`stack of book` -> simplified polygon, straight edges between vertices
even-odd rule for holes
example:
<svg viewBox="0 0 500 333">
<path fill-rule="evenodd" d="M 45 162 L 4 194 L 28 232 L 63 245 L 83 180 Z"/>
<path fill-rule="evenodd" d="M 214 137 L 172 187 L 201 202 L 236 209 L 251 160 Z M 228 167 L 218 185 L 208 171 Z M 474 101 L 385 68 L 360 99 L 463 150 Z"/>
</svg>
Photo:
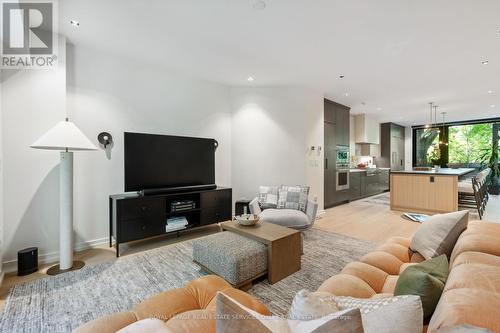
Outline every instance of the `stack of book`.
<svg viewBox="0 0 500 333">
<path fill-rule="evenodd" d="M 173 201 L 171 204 L 171 212 L 178 212 L 190 210 L 196 208 L 195 202 L 191 200 L 180 200 L 178 201 Z"/>
<path fill-rule="evenodd" d="M 166 232 L 176 231 L 184 229 L 186 229 L 188 222 L 186 218 L 182 216 L 178 216 L 180 217 L 175 217 L 169 218 L 167 219 Z"/>
</svg>

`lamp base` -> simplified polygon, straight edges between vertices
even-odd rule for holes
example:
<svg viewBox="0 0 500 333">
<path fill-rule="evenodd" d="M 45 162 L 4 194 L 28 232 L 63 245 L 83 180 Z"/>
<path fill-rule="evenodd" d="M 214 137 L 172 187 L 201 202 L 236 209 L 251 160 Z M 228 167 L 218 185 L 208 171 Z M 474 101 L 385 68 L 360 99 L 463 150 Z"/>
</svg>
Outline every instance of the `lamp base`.
<svg viewBox="0 0 500 333">
<path fill-rule="evenodd" d="M 73 261 L 73 264 L 71 268 L 62 270 L 61 271 L 60 266 L 59 264 L 51 267 L 48 269 L 46 273 L 49 275 L 56 275 L 71 271 L 78 270 L 85 266 L 85 263 L 82 261 Z"/>
</svg>

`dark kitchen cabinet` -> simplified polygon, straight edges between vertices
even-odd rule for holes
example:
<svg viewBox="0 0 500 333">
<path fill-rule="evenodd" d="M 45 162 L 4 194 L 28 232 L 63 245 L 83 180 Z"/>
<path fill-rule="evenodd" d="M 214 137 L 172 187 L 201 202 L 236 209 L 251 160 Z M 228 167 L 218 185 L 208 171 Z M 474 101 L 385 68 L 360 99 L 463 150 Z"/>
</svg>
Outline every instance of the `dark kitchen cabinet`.
<svg viewBox="0 0 500 333">
<path fill-rule="evenodd" d="M 389 170 L 383 170 L 385 169 L 381 170 L 380 171 L 378 176 L 379 180 L 379 184 L 380 190 L 381 192 L 388 191 L 389 189 L 389 174 L 390 174 Z"/>
<path fill-rule="evenodd" d="M 374 171 L 372 170 L 357 172 L 350 172 L 350 179 L 349 200 L 351 201 L 363 198 L 382 193 L 389 190 L 389 169 L 378 169 Z"/>
<path fill-rule="evenodd" d="M 377 162 L 378 166 L 390 168 L 394 171 L 405 170 L 405 127 L 392 123 L 383 123 L 381 126 L 381 157 Z"/>
<path fill-rule="evenodd" d="M 349 201 L 349 190 L 337 190 L 336 184 L 338 180 L 337 175 L 336 155 L 338 146 L 349 146 L 350 108 L 340 104 L 325 99 L 324 102 L 324 201 L 324 206 L 327 208 Z"/>
<path fill-rule="evenodd" d="M 362 196 L 361 179 L 363 174 L 367 174 L 364 172 L 351 172 L 349 176 L 350 187 L 349 190 L 349 200 L 355 200 L 361 198 Z"/>
<path fill-rule="evenodd" d="M 336 110 L 335 115 L 336 117 L 335 128 L 337 132 L 337 144 L 340 145 L 349 146 L 350 122 L 350 111 L 351 110 L 339 107 Z"/>
<path fill-rule="evenodd" d="M 376 194 L 380 192 L 380 190 L 378 172 L 367 172 L 365 177 L 365 189 L 364 196 L 368 196 Z"/>
</svg>

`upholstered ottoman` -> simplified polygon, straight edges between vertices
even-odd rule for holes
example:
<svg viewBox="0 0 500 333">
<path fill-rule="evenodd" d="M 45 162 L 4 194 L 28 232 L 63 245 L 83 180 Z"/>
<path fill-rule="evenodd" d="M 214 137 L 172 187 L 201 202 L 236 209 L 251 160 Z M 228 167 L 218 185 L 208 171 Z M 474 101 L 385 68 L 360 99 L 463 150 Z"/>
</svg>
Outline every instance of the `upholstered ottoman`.
<svg viewBox="0 0 500 333">
<path fill-rule="evenodd" d="M 193 242 L 193 260 L 202 267 L 205 271 L 218 275 L 237 288 L 245 290 L 249 289 L 253 280 L 266 274 L 267 272 L 267 257 L 268 253 L 266 245 L 259 242 L 228 231 L 226 231 L 198 239 Z"/>
</svg>

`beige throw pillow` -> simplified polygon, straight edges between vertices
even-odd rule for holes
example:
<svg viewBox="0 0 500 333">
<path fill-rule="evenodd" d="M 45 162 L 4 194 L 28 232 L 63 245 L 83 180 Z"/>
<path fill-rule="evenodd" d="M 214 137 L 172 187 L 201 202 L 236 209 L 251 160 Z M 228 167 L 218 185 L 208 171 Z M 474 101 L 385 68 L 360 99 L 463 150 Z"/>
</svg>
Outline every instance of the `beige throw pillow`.
<svg viewBox="0 0 500 333">
<path fill-rule="evenodd" d="M 174 333 L 168 328 L 166 323 L 159 319 L 153 318 L 149 318 L 147 319 L 143 319 L 125 327 L 116 333 Z"/>
<path fill-rule="evenodd" d="M 326 292 L 313 292 L 305 293 L 301 291 L 295 297 L 289 314 L 298 317 L 308 317 L 312 312 L 317 311 L 326 315 L 329 307 L 334 311 L 339 311 L 356 308 L 360 310 L 362 319 L 363 327 L 365 333 L 399 333 L 403 332 L 408 333 L 421 333 L 423 329 L 423 313 L 422 304 L 419 296 L 409 295 L 381 298 L 363 299 L 343 296 L 339 296 Z"/>
<path fill-rule="evenodd" d="M 216 333 L 223 333 L 235 332 L 242 333 L 364 333 L 359 309 L 349 309 L 331 314 L 319 319 L 306 321 L 294 320 L 288 320 L 280 317 L 272 316 L 264 316 L 244 306 L 236 301 L 219 292 L 216 297 Z"/>
<path fill-rule="evenodd" d="M 469 215 L 469 211 L 459 211 L 456 212 L 431 216 L 428 220 L 424 221 L 413 237 L 410 247 L 412 251 L 420 253 L 425 259 L 430 259 L 444 254 L 449 258 L 455 245 L 460 235 L 467 227 Z"/>
<path fill-rule="evenodd" d="M 326 292 L 312 292 L 304 289 L 297 292 L 294 298 L 288 315 L 289 319 L 302 320 L 310 320 L 317 319 L 322 317 L 339 311 L 339 309 L 331 294 Z"/>
</svg>

